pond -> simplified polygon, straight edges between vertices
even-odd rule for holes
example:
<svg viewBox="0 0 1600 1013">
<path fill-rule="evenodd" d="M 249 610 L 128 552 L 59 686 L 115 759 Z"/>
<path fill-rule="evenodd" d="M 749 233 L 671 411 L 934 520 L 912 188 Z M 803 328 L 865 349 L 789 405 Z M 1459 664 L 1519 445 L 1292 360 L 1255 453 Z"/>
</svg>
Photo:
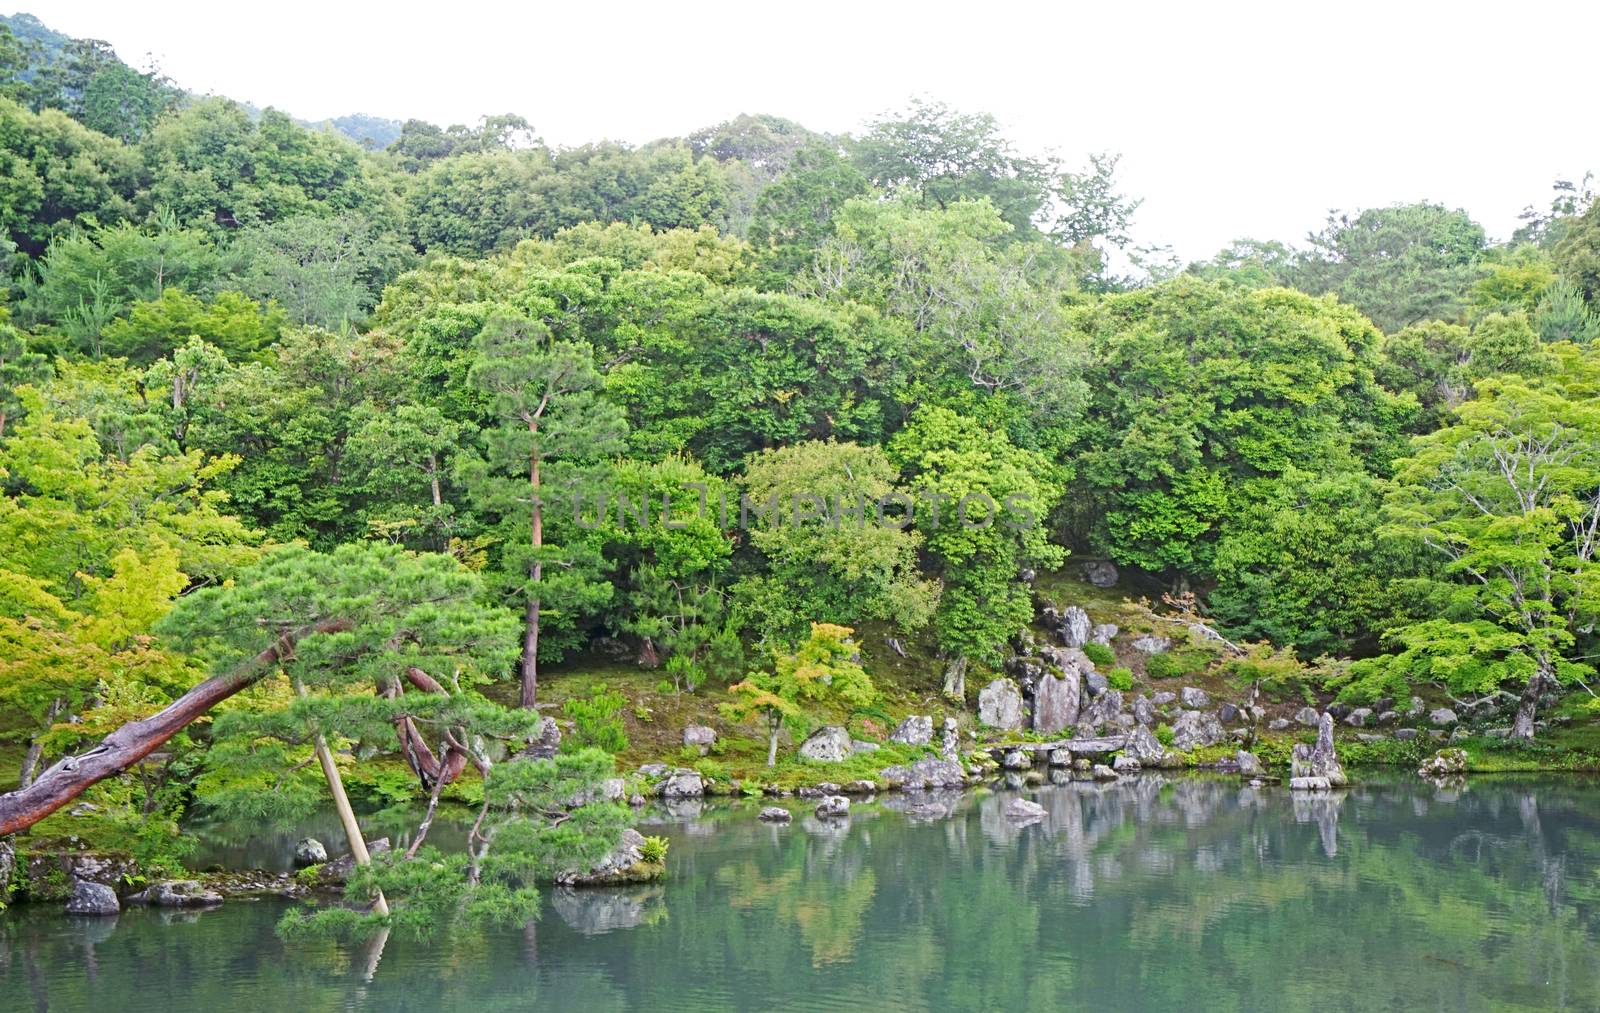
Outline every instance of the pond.
<svg viewBox="0 0 1600 1013">
<path fill-rule="evenodd" d="M 130 910 L 113 920 L 68 919 L 54 909 L 19 909 L 0 917 L 0 1008 L 97 1011 L 438 1010 L 1006 1009 L 1185 1010 L 1600 1009 L 1600 782 L 1551 779 L 1479 780 L 1452 789 L 1394 776 L 1331 797 L 1305 798 L 1224 778 L 1148 775 L 1108 785 L 1077 783 L 1027 792 L 1049 810 L 1044 821 L 1020 828 L 1003 818 L 1004 792 L 950 796 L 937 813 L 904 814 L 907 797 L 885 796 L 839 825 L 818 824 L 798 802 L 792 826 L 760 824 L 753 804 L 722 800 L 651 812 L 646 832 L 670 837 L 669 880 L 649 888 L 546 892 L 541 919 L 522 930 L 426 942 L 390 938 L 383 947 L 285 946 L 273 932 L 283 901 L 234 902 L 204 914 Z"/>
</svg>

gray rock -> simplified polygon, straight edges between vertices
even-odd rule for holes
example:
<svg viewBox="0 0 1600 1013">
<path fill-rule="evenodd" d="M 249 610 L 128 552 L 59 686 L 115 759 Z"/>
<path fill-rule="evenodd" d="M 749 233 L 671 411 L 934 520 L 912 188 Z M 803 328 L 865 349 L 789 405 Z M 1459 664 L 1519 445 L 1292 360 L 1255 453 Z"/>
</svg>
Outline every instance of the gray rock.
<svg viewBox="0 0 1600 1013">
<path fill-rule="evenodd" d="M 129 898 L 129 903 L 142 903 L 164 908 L 180 908 L 213 906 L 223 903 L 224 898 L 221 894 L 205 888 L 196 880 L 178 880 L 158 883 Z"/>
<path fill-rule="evenodd" d="M 1098 697 L 1109 688 L 1109 683 L 1105 676 L 1097 672 L 1091 672 L 1084 676 L 1084 686 L 1089 696 L 1093 698 Z"/>
<path fill-rule="evenodd" d="M 1291 777 L 1289 784 L 1290 789 L 1296 791 L 1329 790 L 1331 786 L 1328 778 L 1315 776 L 1306 776 L 1304 777 Z"/>
<path fill-rule="evenodd" d="M 804 740 L 800 746 L 798 751 L 800 758 L 816 762 L 836 763 L 843 761 L 853 754 L 853 742 L 847 730 L 838 726 L 823 726 L 815 731 Z"/>
<path fill-rule="evenodd" d="M 314 838 L 306 837 L 295 844 L 293 855 L 293 862 L 296 868 L 301 868 L 324 863 L 328 861 L 328 853 L 323 843 Z"/>
<path fill-rule="evenodd" d="M 848 817 L 851 803 L 847 797 L 838 795 L 825 797 L 815 810 L 815 815 L 820 819 L 835 819 Z"/>
<path fill-rule="evenodd" d="M 1152 695 L 1152 703 L 1158 708 L 1167 706 L 1173 703 L 1177 700 L 1177 695 L 1170 691 L 1158 691 Z"/>
<path fill-rule="evenodd" d="M 1084 577 L 1093 585 L 1100 588 L 1109 588 L 1115 585 L 1120 577 L 1115 565 L 1108 560 L 1089 561 L 1084 565 L 1083 570 Z"/>
<path fill-rule="evenodd" d="M 1075 725 L 1079 718 L 1080 691 L 1078 675 L 1074 672 L 1064 678 L 1042 674 L 1036 685 L 1032 720 L 1034 731 L 1043 734 L 1054 734 Z"/>
<path fill-rule="evenodd" d="M 1008 678 L 997 678 L 979 692 L 979 721 L 986 726 L 1001 730 L 1019 730 L 1022 726 L 1022 694 L 1016 682 Z"/>
<path fill-rule="evenodd" d="M 1456 724 L 1458 720 L 1456 713 L 1448 708 L 1437 708 L 1429 713 L 1429 720 L 1435 727 L 1444 727 Z"/>
<path fill-rule="evenodd" d="M 604 885 L 627 881 L 633 869 L 643 858 L 644 837 L 636 830 L 629 828 L 622 831 L 617 847 L 587 869 L 567 870 L 555 874 L 554 879 L 559 884 L 567 886 L 579 885 L 588 886 Z"/>
<path fill-rule="evenodd" d="M 1418 769 L 1418 774 L 1423 777 L 1436 778 L 1465 775 L 1469 760 L 1465 751 L 1458 748 L 1450 748 L 1441 750 L 1423 762 Z"/>
<path fill-rule="evenodd" d="M 1386 710 L 1376 716 L 1375 722 L 1378 726 L 1389 726 L 1394 724 L 1398 721 L 1399 717 L 1398 713 L 1393 710 Z"/>
<path fill-rule="evenodd" d="M 1102 764 L 1094 764 L 1091 768 L 1091 775 L 1096 780 L 1116 780 L 1119 776 L 1113 767 Z"/>
<path fill-rule="evenodd" d="M 943 723 L 941 736 L 940 753 L 943 760 L 950 763 L 957 762 L 959 754 L 959 739 L 957 722 L 951 717 L 946 717 Z"/>
<path fill-rule="evenodd" d="M 669 765 L 662 763 L 648 763 L 640 765 L 637 769 L 640 775 L 649 779 L 657 779 L 662 777 L 669 773 L 672 769 Z"/>
<path fill-rule="evenodd" d="M 1217 715 L 1219 720 L 1226 725 L 1237 722 L 1241 716 L 1241 712 L 1238 706 L 1230 702 L 1224 702 L 1217 708 Z"/>
<path fill-rule="evenodd" d="M 851 751 L 852 755 L 873 753 L 882 748 L 879 743 L 861 740 L 853 740 L 851 743 Z"/>
<path fill-rule="evenodd" d="M 1127 738 L 1123 753 L 1143 765 L 1152 765 L 1161 760 L 1165 753 L 1165 749 L 1147 726 L 1140 725 L 1133 729 Z"/>
<path fill-rule="evenodd" d="M 775 806 L 770 806 L 762 809 L 758 815 L 758 820 L 774 823 L 786 823 L 791 822 L 793 817 L 789 810 Z"/>
<path fill-rule="evenodd" d="M 562 733 L 554 718 L 547 716 L 541 720 L 538 731 L 529 741 L 526 747 L 515 755 L 520 758 L 548 759 L 555 756 L 559 751 Z"/>
<path fill-rule="evenodd" d="M 1470 737 L 1470 732 L 1465 726 L 1457 725 L 1450 734 L 1449 739 L 1450 742 L 1457 742 L 1462 741 Z"/>
<path fill-rule="evenodd" d="M 1346 724 L 1352 727 L 1365 727 L 1373 715 L 1373 711 L 1369 708 L 1362 707 L 1352 710 L 1344 719 Z"/>
<path fill-rule="evenodd" d="M 1417 729 L 1411 728 L 1401 728 L 1394 731 L 1393 736 L 1396 740 L 1407 741 L 1417 738 L 1418 733 Z"/>
<path fill-rule="evenodd" d="M 1236 753 L 1236 760 L 1241 776 L 1258 777 L 1264 775 L 1266 772 L 1258 757 L 1250 751 L 1240 750 Z"/>
<path fill-rule="evenodd" d="M 1268 730 L 1276 732 L 1286 730 L 1291 727 L 1292 722 L 1287 718 L 1276 718 L 1269 722 L 1267 726 Z"/>
<path fill-rule="evenodd" d="M 1027 753 L 1021 750 L 1011 750 L 1005 754 L 1002 760 L 1002 767 L 1007 770 L 1028 770 L 1032 765 L 1031 759 Z"/>
<path fill-rule="evenodd" d="M 1070 648 L 1080 648 L 1089 642 L 1092 628 L 1091 620 L 1084 610 L 1077 606 L 1070 606 L 1063 611 L 1060 635 L 1064 645 Z"/>
<path fill-rule="evenodd" d="M 1057 748 L 1052 750 L 1049 755 L 1049 765 L 1053 767 L 1069 767 L 1072 765 L 1074 758 L 1070 750 L 1066 748 Z"/>
<path fill-rule="evenodd" d="M 108 886 L 75 878 L 71 884 L 71 890 L 65 908 L 67 914 L 103 916 L 119 914 L 121 908 L 116 893 Z"/>
<path fill-rule="evenodd" d="M 1156 655 L 1164 653 L 1170 649 L 1172 643 L 1169 638 L 1150 634 L 1146 634 L 1134 639 L 1131 646 L 1136 650 L 1147 655 Z"/>
<path fill-rule="evenodd" d="M 656 787 L 656 793 L 666 799 L 678 799 L 702 797 L 705 793 L 705 782 L 699 773 L 690 769 L 677 769 L 670 774 Z"/>
<path fill-rule="evenodd" d="M 910 790 L 931 790 L 962 787 L 965 782 L 965 773 L 960 764 L 951 760 L 926 758 L 905 766 L 891 766 L 880 770 L 880 777 L 888 786 Z"/>
<path fill-rule="evenodd" d="M 1179 690 L 1179 699 L 1182 706 L 1191 709 L 1204 709 L 1210 705 L 1210 697 L 1206 692 L 1198 688 L 1185 686 Z"/>
<path fill-rule="evenodd" d="M 843 793 L 867 795 L 875 793 L 878 787 L 876 782 L 862 779 L 851 782 L 842 789 Z"/>
<path fill-rule="evenodd" d="M 1124 753 L 1115 756 L 1111 765 L 1113 770 L 1119 773 L 1136 773 L 1142 769 L 1139 761 Z"/>
<path fill-rule="evenodd" d="M 1120 633 L 1118 625 L 1111 623 L 1102 623 L 1094 626 L 1091 632 L 1091 641 L 1106 646 L 1110 646 L 1111 641 Z"/>
<path fill-rule="evenodd" d="M 1320 719 L 1320 715 L 1315 709 L 1308 706 L 1300 709 L 1295 715 L 1295 721 L 1299 724 L 1306 727 L 1317 727 Z"/>
<path fill-rule="evenodd" d="M 1046 809 L 1037 803 L 1024 799 L 1015 797 L 1008 800 L 1004 809 L 1004 814 L 1008 819 L 1018 821 L 1032 821 L 1044 818 L 1047 814 Z"/>
<path fill-rule="evenodd" d="M 1107 688 L 1080 713 L 1079 721 L 1094 726 L 1116 724 L 1123 711 L 1123 697 L 1120 691 Z"/>
<path fill-rule="evenodd" d="M 890 736 L 890 741 L 898 744 L 914 746 L 925 746 L 931 743 L 933 735 L 933 724 L 931 716 L 923 715 L 911 715 L 902 720 L 895 728 Z"/>
<path fill-rule="evenodd" d="M 690 724 L 684 728 L 682 737 L 684 746 L 696 748 L 703 757 L 717 741 L 717 734 L 714 729 L 704 725 Z"/>
<path fill-rule="evenodd" d="M 1425 712 L 1425 703 L 1422 698 L 1413 695 L 1410 699 L 1407 711 L 1407 716 L 1413 718 L 1419 717 Z"/>
<path fill-rule="evenodd" d="M 1325 712 L 1319 719 L 1317 741 L 1311 746 L 1301 743 L 1294 745 L 1291 756 L 1291 776 L 1295 778 L 1321 778 L 1336 787 L 1348 784 L 1348 780 L 1336 755 L 1333 737 L 1333 715 Z"/>
<path fill-rule="evenodd" d="M 1134 699 L 1132 706 L 1132 714 L 1137 724 L 1144 725 L 1152 725 L 1156 723 L 1156 712 L 1154 704 L 1146 695 L 1141 694 Z"/>
<path fill-rule="evenodd" d="M 1225 738 L 1226 732 L 1214 714 L 1195 710 L 1183 710 L 1173 724 L 1173 748 L 1182 752 L 1215 744 Z"/>
</svg>

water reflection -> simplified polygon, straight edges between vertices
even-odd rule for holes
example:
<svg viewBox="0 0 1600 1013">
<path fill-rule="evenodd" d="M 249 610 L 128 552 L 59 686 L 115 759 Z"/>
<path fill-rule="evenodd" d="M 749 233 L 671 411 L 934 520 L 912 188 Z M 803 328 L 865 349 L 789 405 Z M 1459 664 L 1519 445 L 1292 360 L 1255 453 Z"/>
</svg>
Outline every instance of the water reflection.
<svg viewBox="0 0 1600 1013">
<path fill-rule="evenodd" d="M 391 938 L 378 948 L 286 947 L 272 934 L 280 904 L 233 902 L 218 911 L 170 918 L 145 910 L 86 922 L 26 909 L 0 919 L 0 970 L 9 996 L 40 1009 L 199 1010 L 225 1003 L 252 1009 L 742 1009 L 761 1004 L 801 1008 L 1389 1009 L 1597 1008 L 1600 993 L 1600 786 L 1554 780 L 1479 782 L 1441 788 L 1409 779 L 1369 783 L 1346 792 L 1306 794 L 1241 785 L 1238 779 L 1152 774 L 1110 783 L 1075 782 L 1028 791 L 1046 815 L 1028 826 L 1005 818 L 1006 793 L 903 795 L 854 806 L 849 820 L 819 820 L 797 799 L 791 826 L 760 823 L 753 803 L 713 800 L 651 811 L 649 832 L 672 837 L 669 882 L 645 888 L 548 892 L 543 917 L 525 929 L 428 942 Z"/>
</svg>

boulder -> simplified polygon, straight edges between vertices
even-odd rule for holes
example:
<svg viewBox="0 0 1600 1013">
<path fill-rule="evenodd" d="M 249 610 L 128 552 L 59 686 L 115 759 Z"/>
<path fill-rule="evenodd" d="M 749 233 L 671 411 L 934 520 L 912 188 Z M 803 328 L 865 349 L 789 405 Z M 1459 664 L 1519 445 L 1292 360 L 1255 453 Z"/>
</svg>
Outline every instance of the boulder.
<svg viewBox="0 0 1600 1013">
<path fill-rule="evenodd" d="M 1111 642 L 1119 633 L 1119 627 L 1112 623 L 1102 623 L 1094 626 L 1091 632 L 1091 641 L 1108 647 Z"/>
<path fill-rule="evenodd" d="M 1084 565 L 1083 570 L 1084 577 L 1094 586 L 1100 588 L 1109 588 L 1115 585 L 1120 577 L 1115 565 L 1108 560 L 1089 561 Z"/>
<path fill-rule="evenodd" d="M 1435 727 L 1445 727 L 1456 724 L 1458 720 L 1456 713 L 1448 708 L 1437 708 L 1428 714 L 1429 720 Z"/>
<path fill-rule="evenodd" d="M 1019 821 L 1032 821 L 1044 818 L 1048 814 L 1043 806 L 1029 800 L 1015 797 L 1008 800 L 1004 809 L 1005 816 L 1009 819 Z"/>
<path fill-rule="evenodd" d="M 1159 708 L 1168 706 L 1177 700 L 1177 695 L 1170 691 L 1158 691 L 1152 695 L 1151 699 L 1154 706 Z"/>
<path fill-rule="evenodd" d="M 158 883 L 129 898 L 129 903 L 140 903 L 169 908 L 207 907 L 223 903 L 224 898 L 220 893 L 204 888 L 200 882 L 193 880 L 177 880 Z"/>
<path fill-rule="evenodd" d="M 1242 717 L 1242 712 L 1238 706 L 1230 702 L 1224 702 L 1217 708 L 1217 715 L 1219 720 L 1226 725 L 1237 722 Z"/>
<path fill-rule="evenodd" d="M 1050 751 L 1048 762 L 1051 767 L 1071 767 L 1074 757 L 1070 750 L 1066 748 L 1055 748 Z"/>
<path fill-rule="evenodd" d="M 648 881 L 660 877 L 662 869 L 658 866 L 642 865 L 645 839 L 637 830 L 629 828 L 622 831 L 617 847 L 587 869 L 569 870 L 554 874 L 555 882 L 564 886 L 589 886 L 616 885 Z"/>
<path fill-rule="evenodd" d="M 1459 748 L 1448 748 L 1439 751 L 1422 763 L 1418 769 L 1418 774 L 1423 777 L 1436 778 L 1465 775 L 1469 759 L 1465 751 Z"/>
<path fill-rule="evenodd" d="M 562 734 L 554 718 L 547 716 L 541 719 L 538 731 L 528 742 L 525 748 L 515 755 L 520 758 L 548 759 L 554 757 L 559 751 Z"/>
<path fill-rule="evenodd" d="M 1291 777 L 1289 784 L 1290 789 L 1296 791 L 1329 790 L 1331 786 L 1329 780 L 1323 777 L 1304 776 L 1306 777 Z"/>
<path fill-rule="evenodd" d="M 916 761 L 910 765 L 886 767 L 880 771 L 880 777 L 888 786 L 912 790 L 931 790 L 961 787 L 965 782 L 965 773 L 958 761 L 928 758 Z"/>
<path fill-rule="evenodd" d="M 1278 732 L 1286 730 L 1291 727 L 1292 722 L 1288 719 L 1279 717 L 1272 720 L 1268 723 L 1267 728 L 1269 731 Z"/>
<path fill-rule="evenodd" d="M 1416 718 L 1422 716 L 1425 710 L 1425 703 L 1422 698 L 1416 696 L 1412 696 L 1409 701 L 1409 705 L 1406 713 L 1409 718 Z"/>
<path fill-rule="evenodd" d="M 1098 697 L 1109 688 L 1109 683 L 1105 676 L 1097 672 L 1091 671 L 1084 676 L 1084 688 L 1091 698 Z"/>
<path fill-rule="evenodd" d="M 690 724 L 684 728 L 682 738 L 684 746 L 696 748 L 701 756 L 706 755 L 717 740 L 717 734 L 714 729 L 704 725 Z"/>
<path fill-rule="evenodd" d="M 293 863 L 296 868 L 301 868 L 324 863 L 328 861 L 328 853 L 323 843 L 314 838 L 306 837 L 295 844 L 293 855 Z"/>
<path fill-rule="evenodd" d="M 895 728 L 890 736 L 890 742 L 912 746 L 926 746 L 932 741 L 933 733 L 932 717 L 925 715 L 911 715 L 902 720 Z"/>
<path fill-rule="evenodd" d="M 348 853 L 323 865 L 317 871 L 317 880 L 324 885 L 336 885 L 346 883 L 355 868 L 355 858 Z M 364 842 L 370 856 L 386 853 L 392 848 L 388 836 Z"/>
<path fill-rule="evenodd" d="M 775 806 L 762 808 L 757 819 L 772 823 L 789 823 L 793 817 L 789 810 Z"/>
<path fill-rule="evenodd" d="M 690 769 L 676 769 L 664 778 L 656 788 L 656 793 L 665 799 L 697 798 L 705 794 L 705 782 L 699 773 Z"/>
<path fill-rule="evenodd" d="M 874 794 L 877 790 L 877 783 L 870 780 L 860 779 L 851 782 L 842 789 L 842 793 L 866 795 Z"/>
<path fill-rule="evenodd" d="M 1181 752 L 1212 745 L 1224 739 L 1227 733 L 1214 714 L 1196 710 L 1183 710 L 1173 724 L 1173 748 Z"/>
<path fill-rule="evenodd" d="M 1111 780 L 1116 780 L 1119 776 L 1113 767 L 1102 764 L 1093 764 L 1091 768 L 1091 774 L 1094 779 L 1098 781 Z"/>
<path fill-rule="evenodd" d="M 955 763 L 959 755 L 959 738 L 957 722 L 953 717 L 945 717 L 942 728 L 940 750 L 941 757 L 945 762 Z"/>
<path fill-rule="evenodd" d="M 1143 765 L 1152 765 L 1161 760 L 1165 753 L 1165 749 L 1147 726 L 1141 725 L 1133 729 L 1127 738 L 1123 753 Z"/>
<path fill-rule="evenodd" d="M 1156 723 L 1157 716 L 1154 704 L 1146 695 L 1141 694 L 1134 699 L 1132 706 L 1132 714 L 1137 724 L 1142 725 L 1152 725 Z"/>
<path fill-rule="evenodd" d="M 1079 721 L 1093 726 L 1115 724 L 1122 713 L 1123 705 L 1122 692 L 1107 688 L 1080 713 Z"/>
<path fill-rule="evenodd" d="M 1293 747 L 1291 758 L 1291 777 L 1321 779 L 1336 788 L 1348 784 L 1348 780 L 1336 755 L 1333 738 L 1333 715 L 1326 712 L 1319 719 L 1317 739 L 1315 745 L 1297 744 Z"/>
<path fill-rule="evenodd" d="M 1184 708 L 1195 709 L 1204 709 L 1210 705 L 1210 697 L 1204 690 L 1194 687 L 1185 686 L 1179 690 L 1179 701 Z"/>
<path fill-rule="evenodd" d="M 1239 750 L 1236 754 L 1236 761 L 1241 775 L 1248 777 L 1258 777 L 1264 775 L 1266 772 L 1260 760 L 1251 752 L 1244 750 Z"/>
<path fill-rule="evenodd" d="M 852 754 L 864 754 L 878 751 L 882 746 L 878 743 L 861 740 L 853 740 L 851 744 L 851 750 Z"/>
<path fill-rule="evenodd" d="M 815 809 L 815 816 L 820 819 L 836 819 L 848 817 L 851 803 L 847 797 L 839 795 L 826 796 Z"/>
<path fill-rule="evenodd" d="M 1408 741 L 1416 738 L 1418 734 L 1417 728 L 1401 728 L 1394 731 L 1393 736 L 1394 739 L 1402 741 Z"/>
<path fill-rule="evenodd" d="M 1397 723 L 1399 716 L 1398 712 L 1391 709 L 1379 713 L 1375 719 L 1377 725 L 1386 727 Z"/>
<path fill-rule="evenodd" d="M 1131 646 L 1136 650 L 1147 655 L 1155 655 L 1162 654 L 1169 650 L 1171 646 L 1170 638 L 1150 634 L 1146 634 L 1134 639 Z"/>
<path fill-rule="evenodd" d="M 1373 717 L 1373 711 L 1369 708 L 1354 708 L 1344 719 L 1345 723 L 1352 727 L 1365 727 Z"/>
<path fill-rule="evenodd" d="M 1059 633 L 1064 646 L 1071 648 L 1080 648 L 1089 642 L 1093 624 L 1086 612 L 1079 606 L 1070 606 L 1063 611 Z"/>
<path fill-rule="evenodd" d="M 1002 767 L 1007 770 L 1028 770 L 1032 765 L 1031 759 L 1027 753 L 1021 750 L 1011 750 L 1005 754 L 1002 760 Z"/>
<path fill-rule="evenodd" d="M 103 884 L 78 879 L 74 879 L 71 884 L 70 892 L 65 907 L 67 914 L 101 916 L 119 914 L 120 905 L 114 890 Z"/>
<path fill-rule="evenodd" d="M 815 731 L 804 740 L 798 750 L 799 756 L 803 759 L 815 762 L 835 763 L 843 761 L 853 754 L 853 742 L 849 734 L 844 728 L 837 726 L 823 726 Z"/>
<path fill-rule="evenodd" d="M 1051 675 L 1042 675 L 1036 684 L 1032 719 L 1034 731 L 1041 734 L 1054 734 L 1075 725 L 1079 718 L 1080 689 L 1077 673 L 1073 672 L 1061 679 Z"/>
<path fill-rule="evenodd" d="M 1320 719 L 1319 713 L 1313 708 L 1308 706 L 1300 709 L 1295 715 L 1295 721 L 1299 724 L 1306 727 L 1317 727 Z"/>
<path fill-rule="evenodd" d="M 986 726 L 1000 730 L 1011 731 L 1022 728 L 1022 694 L 1016 682 L 1008 678 L 997 678 L 979 692 L 979 721 Z"/>
<path fill-rule="evenodd" d="M 1119 773 L 1135 773 L 1141 770 L 1140 762 L 1125 753 L 1116 755 L 1112 763 L 1112 769 Z"/>
</svg>

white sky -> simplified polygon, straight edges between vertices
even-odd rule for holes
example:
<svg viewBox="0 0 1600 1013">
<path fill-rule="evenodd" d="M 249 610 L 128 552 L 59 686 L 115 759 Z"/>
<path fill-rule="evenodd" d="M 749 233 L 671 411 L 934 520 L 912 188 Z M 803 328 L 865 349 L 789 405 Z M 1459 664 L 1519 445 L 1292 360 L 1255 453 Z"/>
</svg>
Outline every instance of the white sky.
<svg viewBox="0 0 1600 1013">
<path fill-rule="evenodd" d="M 917 94 L 997 115 L 1024 150 L 1053 149 L 1075 164 L 1090 150 L 1121 151 L 1124 190 L 1145 199 L 1135 226 L 1140 242 L 1170 244 L 1186 260 L 1206 257 L 1237 236 L 1298 241 L 1333 208 L 1350 209 L 1424 198 L 1466 208 L 1498 238 L 1508 236 L 1523 205 L 1546 202 L 1550 183 L 1600 166 L 1592 119 L 1594 80 L 1590 50 L 1600 24 L 1600 4 L 1541 2 L 1506 4 L 1275 0 L 1267 3 L 964 3 L 722 3 L 360 3 L 32 0 L 23 7 L 60 32 L 105 39 L 136 66 L 150 53 L 176 83 L 317 119 L 354 112 L 447 123 L 475 121 L 481 113 L 520 112 L 550 143 L 573 144 L 605 137 L 634 142 L 682 134 L 747 111 L 784 115 L 817 130 L 844 132 Z"/>
</svg>

